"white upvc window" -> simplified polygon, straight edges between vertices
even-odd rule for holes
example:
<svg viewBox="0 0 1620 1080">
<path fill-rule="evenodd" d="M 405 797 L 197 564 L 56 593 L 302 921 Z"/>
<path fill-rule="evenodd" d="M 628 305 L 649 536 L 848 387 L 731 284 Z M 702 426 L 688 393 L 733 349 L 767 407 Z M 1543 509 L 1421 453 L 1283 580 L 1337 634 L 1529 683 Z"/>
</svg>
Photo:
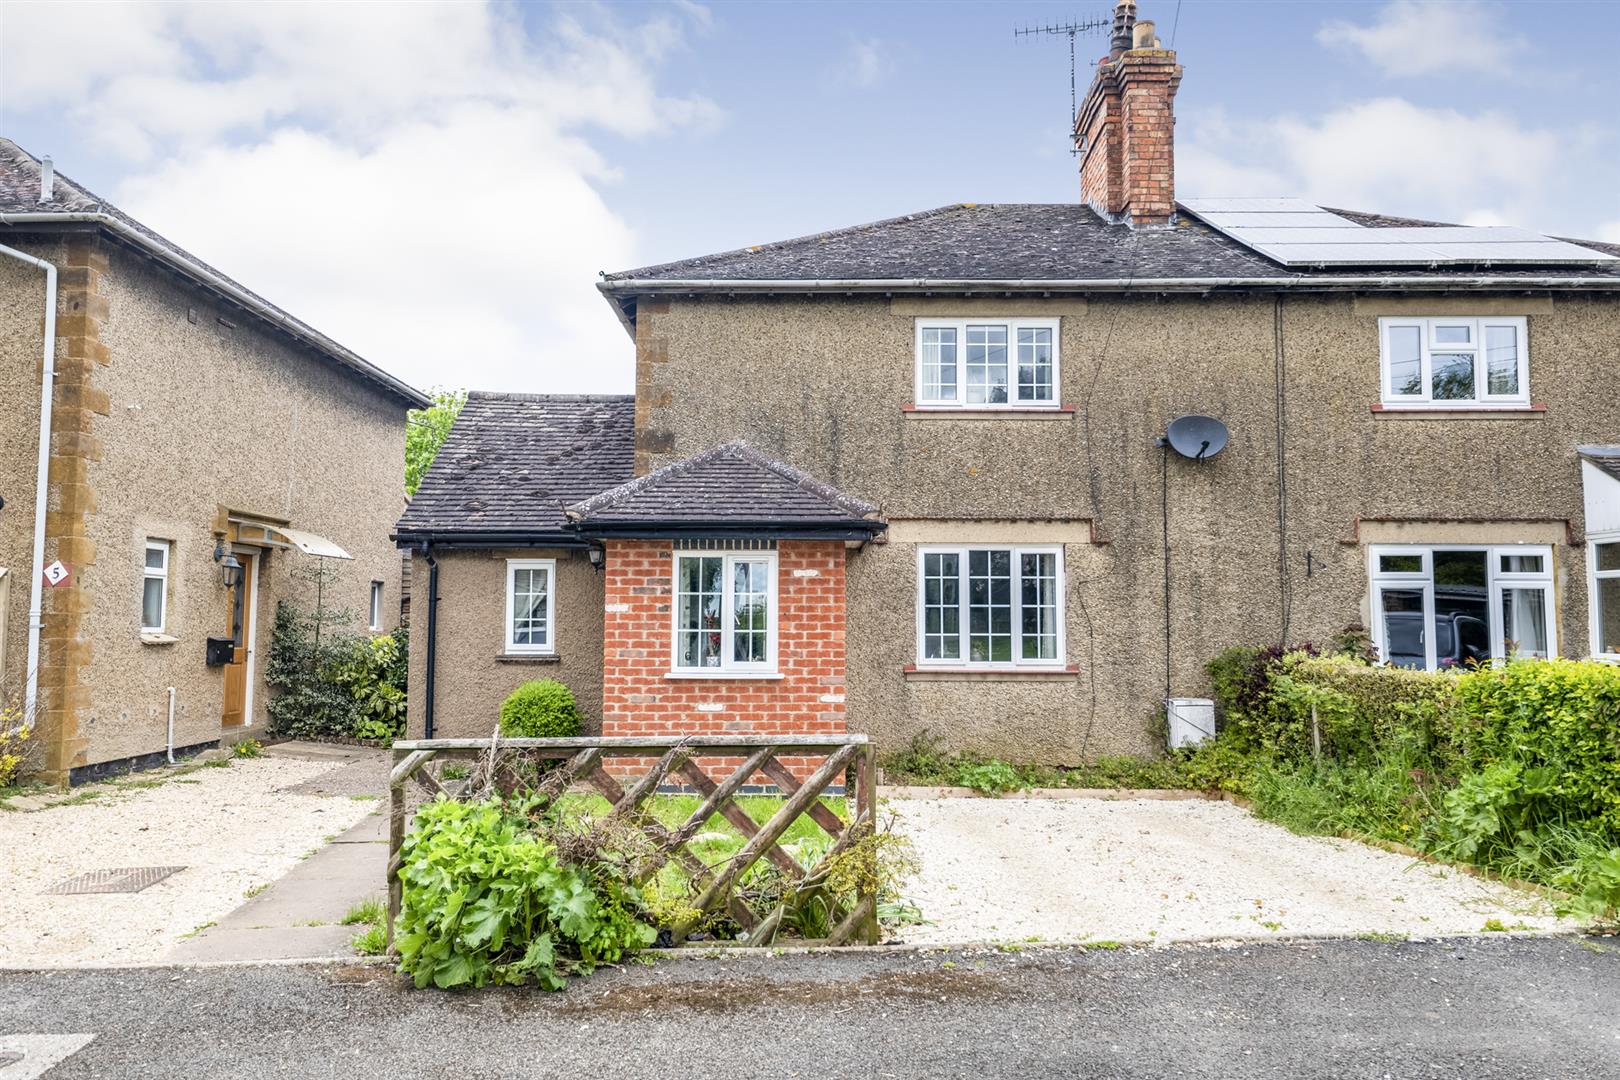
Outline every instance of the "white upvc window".
<svg viewBox="0 0 1620 1080">
<path fill-rule="evenodd" d="M 671 666 L 676 673 L 775 674 L 777 667 L 777 553 L 763 550 L 732 552 L 702 550 L 675 553 L 676 582 Z"/>
<path fill-rule="evenodd" d="M 141 633 L 164 634 L 167 627 L 167 606 L 171 545 L 170 541 L 150 538 L 145 542 L 141 615 Z"/>
<path fill-rule="evenodd" d="M 918 549 L 917 634 L 918 666 L 1009 668 L 1062 666 L 1064 655 L 1064 563 L 1062 546 L 958 546 L 924 545 Z"/>
<path fill-rule="evenodd" d="M 1606 660 L 1620 662 L 1620 533 L 1609 533 L 1589 538 L 1588 563 L 1590 605 L 1591 655 Z"/>
<path fill-rule="evenodd" d="M 1552 547 L 1535 545 L 1483 546 L 1410 546 L 1376 545 L 1368 547 L 1373 639 L 1382 660 L 1391 665 L 1432 671 L 1483 663 L 1510 657 L 1549 657 L 1557 654 Z"/>
<path fill-rule="evenodd" d="M 510 654 L 554 654 L 555 559 L 508 559 L 506 579 L 506 614 L 505 651 Z"/>
<path fill-rule="evenodd" d="M 382 629 L 382 618 L 384 587 L 384 582 L 374 580 L 370 584 L 368 611 L 368 626 L 371 631 L 378 631 Z"/>
<path fill-rule="evenodd" d="M 1529 405 L 1527 323 L 1524 317 L 1457 317 L 1401 318 L 1389 317 L 1379 319 L 1381 359 L 1381 402 L 1389 407 L 1464 408 Z"/>
<path fill-rule="evenodd" d="M 925 408 L 1016 409 L 1060 408 L 1059 318 L 932 319 L 919 317 L 916 321 L 915 404 Z"/>
</svg>

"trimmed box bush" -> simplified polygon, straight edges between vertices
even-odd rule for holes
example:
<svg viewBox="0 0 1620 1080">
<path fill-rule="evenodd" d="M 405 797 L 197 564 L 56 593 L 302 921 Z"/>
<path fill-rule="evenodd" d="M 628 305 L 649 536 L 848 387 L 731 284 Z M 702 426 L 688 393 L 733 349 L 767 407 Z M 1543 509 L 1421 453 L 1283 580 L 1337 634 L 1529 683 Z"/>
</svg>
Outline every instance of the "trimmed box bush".
<svg viewBox="0 0 1620 1080">
<path fill-rule="evenodd" d="M 569 688 L 556 680 L 542 679 L 523 683 L 505 699 L 500 710 L 500 729 L 503 736 L 510 738 L 571 738 L 580 735 L 581 722 L 574 696 Z"/>
</svg>

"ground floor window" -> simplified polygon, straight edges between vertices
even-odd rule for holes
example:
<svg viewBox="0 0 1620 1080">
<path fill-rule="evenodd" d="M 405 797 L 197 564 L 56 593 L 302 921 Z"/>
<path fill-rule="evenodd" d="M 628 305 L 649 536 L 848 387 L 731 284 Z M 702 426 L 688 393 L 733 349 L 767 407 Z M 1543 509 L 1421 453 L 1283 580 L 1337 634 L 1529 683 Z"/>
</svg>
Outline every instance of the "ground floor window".
<svg viewBox="0 0 1620 1080">
<path fill-rule="evenodd" d="M 1052 666 L 1063 663 L 1062 547 L 926 546 L 919 549 L 919 578 L 917 624 L 919 665 Z"/>
<path fill-rule="evenodd" d="M 167 597 L 171 546 L 170 541 L 150 538 L 145 542 L 141 618 L 141 629 L 143 633 L 163 634 L 167 627 Z"/>
<path fill-rule="evenodd" d="M 1435 670 L 1513 656 L 1545 657 L 1557 653 L 1551 547 L 1515 544 L 1511 546 L 1372 546 L 1369 551 L 1374 642 L 1383 660 L 1395 666 Z"/>
<path fill-rule="evenodd" d="M 505 651 L 516 654 L 548 654 L 556 651 L 553 636 L 555 560 L 518 560 L 507 560 L 506 621 Z"/>
<path fill-rule="evenodd" d="M 382 629 L 382 619 L 384 586 L 384 582 L 374 580 L 370 584 L 368 611 L 368 628 L 376 632 Z"/>
<path fill-rule="evenodd" d="M 676 564 L 677 588 L 674 639 L 674 664 L 675 670 L 774 671 L 776 666 L 776 553 L 757 550 L 730 554 L 706 551 L 692 554 L 677 553 Z"/>
<path fill-rule="evenodd" d="M 1592 637 L 1591 650 L 1594 655 L 1620 661 L 1620 535 L 1592 540 L 1589 549 L 1590 590 L 1592 614 Z"/>
</svg>

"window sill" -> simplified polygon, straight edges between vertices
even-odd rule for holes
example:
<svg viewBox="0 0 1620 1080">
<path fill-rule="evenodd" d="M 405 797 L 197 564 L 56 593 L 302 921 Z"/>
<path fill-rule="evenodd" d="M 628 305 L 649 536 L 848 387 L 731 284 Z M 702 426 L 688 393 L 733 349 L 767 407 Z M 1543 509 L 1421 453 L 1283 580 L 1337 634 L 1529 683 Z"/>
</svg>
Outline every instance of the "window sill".
<svg viewBox="0 0 1620 1080">
<path fill-rule="evenodd" d="M 1073 681 L 1079 670 L 1078 665 L 1068 665 L 1064 667 L 1026 668 L 939 667 L 908 664 L 901 669 L 906 682 L 982 682 Z"/>
<path fill-rule="evenodd" d="M 1073 405 L 1050 406 L 1026 406 L 1002 408 L 969 408 L 949 406 L 934 406 L 907 404 L 901 406 L 903 416 L 910 420 L 1025 420 L 1072 421 L 1077 413 Z"/>
<path fill-rule="evenodd" d="M 664 675 L 665 680 L 749 680 L 774 681 L 784 679 L 784 674 L 780 672 L 756 671 L 729 671 L 722 669 L 713 670 L 671 670 Z"/>
<path fill-rule="evenodd" d="M 500 653 L 495 656 L 496 663 L 511 664 L 551 664 L 560 663 L 562 657 L 555 653 Z"/>
<path fill-rule="evenodd" d="M 180 639 L 176 636 L 163 633 L 143 632 L 140 636 L 141 643 L 144 645 L 161 646 L 176 644 Z"/>
<path fill-rule="evenodd" d="M 1442 419 L 1511 420 L 1535 420 L 1544 419 L 1547 406 L 1543 404 L 1504 406 L 1449 407 L 1389 405 L 1375 402 L 1371 407 L 1374 418 L 1382 420 L 1427 420 Z"/>
</svg>

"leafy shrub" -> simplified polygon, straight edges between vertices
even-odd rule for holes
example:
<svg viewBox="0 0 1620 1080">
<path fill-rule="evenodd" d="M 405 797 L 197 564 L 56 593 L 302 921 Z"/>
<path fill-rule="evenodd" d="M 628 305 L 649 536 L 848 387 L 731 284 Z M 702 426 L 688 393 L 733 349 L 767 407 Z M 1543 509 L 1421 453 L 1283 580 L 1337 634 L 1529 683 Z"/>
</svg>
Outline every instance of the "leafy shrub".
<svg viewBox="0 0 1620 1080">
<path fill-rule="evenodd" d="M 8 787 L 17 780 L 26 762 L 32 730 L 22 724 L 22 710 L 14 706 L 0 706 L 0 790 Z"/>
<path fill-rule="evenodd" d="M 364 739 L 388 741 L 404 733 L 406 720 L 408 663 L 408 628 L 402 625 L 389 634 L 351 639 L 332 672 L 335 681 L 347 687 L 356 704 L 354 736 Z"/>
<path fill-rule="evenodd" d="M 581 723 L 573 692 L 556 680 L 544 679 L 526 682 L 513 691 L 504 701 L 500 710 L 500 728 L 502 735 L 511 738 L 565 738 L 579 736 Z"/>
<path fill-rule="evenodd" d="M 559 862 L 554 844 L 538 833 L 522 811 L 497 799 L 469 804 L 441 799 L 423 806 L 403 844 L 401 861 L 402 905 L 396 936 L 403 971 L 413 976 L 417 986 L 457 987 L 534 982 L 546 989 L 561 989 L 569 972 L 587 972 L 600 963 L 612 963 L 654 942 L 656 931 L 637 918 L 638 896 L 602 863 L 593 872 Z"/>
<path fill-rule="evenodd" d="M 1024 788 L 1026 784 L 1018 770 L 1004 761 L 991 760 L 984 763 L 965 765 L 958 772 L 956 778 L 958 783 L 985 795 L 996 795 Z"/>
<path fill-rule="evenodd" d="M 263 755 L 264 749 L 263 744 L 257 740 L 249 738 L 240 740 L 232 746 L 231 751 L 233 757 L 243 759 L 257 758 Z"/>
</svg>

